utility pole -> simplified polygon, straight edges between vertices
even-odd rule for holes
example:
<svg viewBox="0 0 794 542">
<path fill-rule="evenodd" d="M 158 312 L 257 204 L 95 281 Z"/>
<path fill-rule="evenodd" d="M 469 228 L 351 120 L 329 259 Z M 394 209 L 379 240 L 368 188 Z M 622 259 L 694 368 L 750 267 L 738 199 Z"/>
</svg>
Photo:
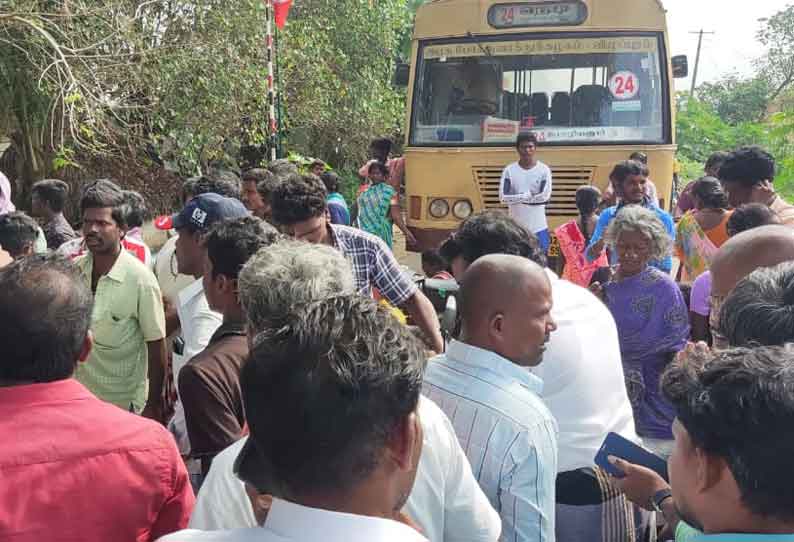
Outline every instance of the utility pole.
<svg viewBox="0 0 794 542">
<path fill-rule="evenodd" d="M 700 58 L 703 38 L 704 34 L 714 34 L 714 32 L 706 32 L 702 29 L 698 32 L 690 32 L 690 34 L 699 34 L 697 51 L 695 60 L 695 64 L 693 73 L 692 78 L 690 94 L 690 98 L 694 98 L 697 79 Z"/>
</svg>

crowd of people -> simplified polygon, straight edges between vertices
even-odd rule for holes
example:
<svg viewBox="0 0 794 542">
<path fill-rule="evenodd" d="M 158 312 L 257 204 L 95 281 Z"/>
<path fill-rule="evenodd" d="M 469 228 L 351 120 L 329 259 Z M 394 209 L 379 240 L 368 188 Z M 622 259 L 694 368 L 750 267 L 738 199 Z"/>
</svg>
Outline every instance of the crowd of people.
<svg viewBox="0 0 794 542">
<path fill-rule="evenodd" d="M 550 268 L 547 251 L 552 239 L 544 209 L 553 191 L 552 170 L 537 159 L 537 139 L 522 133 L 516 143 L 519 159 L 504 170 L 499 193 L 509 212 L 486 211 L 469 216 L 441 246 L 421 255 L 426 277 L 457 281 L 458 326 L 446 341 L 433 303 L 398 263 L 391 249 L 395 226 L 413 243 L 399 204 L 404 161 L 390 157 L 389 140 L 374 140 L 357 199 L 349 205 L 341 194 L 339 177 L 318 159 L 304 173 L 285 160 L 243 172 L 215 171 L 184 181 L 179 210 L 152 222 L 169 237 L 158 251 L 149 250 L 141 230 L 150 217 L 144 197 L 105 178 L 86 184 L 80 193 L 80 230 L 75 232 L 63 214 L 70 187 L 57 179 L 33 185 L 30 217 L 11 204 L 10 182 L 0 174 L 0 337 L 9 351 L 0 364 L 0 430 L 9 437 L 0 455 L 0 539 L 24 542 L 46 540 L 419 542 L 733 540 L 794 540 L 794 501 L 787 461 L 793 451 L 794 383 L 794 208 L 774 192 L 774 158 L 757 147 L 716 154 L 706 165 L 706 175 L 685 189 L 674 216 L 661 209 L 642 153 L 614 165 L 606 194 L 589 185 L 576 190 L 578 217 L 553 231 L 563 256 L 560 275 Z M 668 477 L 618 455 L 610 455 L 611 471 L 595 459 L 610 433 L 644 448 L 668 463 Z"/>
</svg>

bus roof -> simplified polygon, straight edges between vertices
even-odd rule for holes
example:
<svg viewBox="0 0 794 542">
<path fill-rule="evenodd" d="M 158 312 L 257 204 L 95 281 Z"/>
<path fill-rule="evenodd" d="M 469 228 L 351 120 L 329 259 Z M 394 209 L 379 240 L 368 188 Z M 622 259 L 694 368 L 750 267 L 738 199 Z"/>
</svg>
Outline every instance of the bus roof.
<svg viewBox="0 0 794 542">
<path fill-rule="evenodd" d="M 517 33 L 558 31 L 621 30 L 666 31 L 666 11 L 661 0 L 581 0 L 587 7 L 588 16 L 583 24 L 575 26 L 540 27 L 503 29 L 495 28 L 488 23 L 488 11 L 494 5 L 511 3 L 535 6 L 554 2 L 550 0 L 545 1 L 477 0 L 428 0 L 417 11 L 414 32 L 414 39 L 425 39 L 475 35 L 488 35 Z"/>
</svg>

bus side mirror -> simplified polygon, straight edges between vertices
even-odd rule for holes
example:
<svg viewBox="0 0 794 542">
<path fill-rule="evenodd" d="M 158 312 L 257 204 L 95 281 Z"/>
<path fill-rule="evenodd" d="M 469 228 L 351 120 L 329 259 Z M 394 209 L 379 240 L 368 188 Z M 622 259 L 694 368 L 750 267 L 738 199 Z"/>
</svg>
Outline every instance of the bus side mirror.
<svg viewBox="0 0 794 542">
<path fill-rule="evenodd" d="M 688 59 L 686 55 L 678 55 L 671 58 L 673 77 L 676 78 L 684 78 L 688 76 Z"/>
<path fill-rule="evenodd" d="M 405 87 L 409 84 L 410 70 L 410 64 L 404 63 L 398 63 L 395 68 L 394 79 L 394 85 L 398 87 Z"/>
</svg>

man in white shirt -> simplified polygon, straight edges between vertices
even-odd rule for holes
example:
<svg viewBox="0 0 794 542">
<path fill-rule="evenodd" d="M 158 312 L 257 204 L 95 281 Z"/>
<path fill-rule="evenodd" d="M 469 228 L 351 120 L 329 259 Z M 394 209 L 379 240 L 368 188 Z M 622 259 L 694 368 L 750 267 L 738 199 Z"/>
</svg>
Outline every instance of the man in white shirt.
<svg viewBox="0 0 794 542">
<path fill-rule="evenodd" d="M 418 409 L 423 435 L 423 447 L 415 483 L 404 509 L 405 514 L 418 524 L 425 536 L 432 542 L 493 542 L 498 539 L 501 528 L 499 517 L 479 487 L 448 419 L 432 401 L 422 397 Z M 240 274 L 240 294 L 247 317 L 250 338 L 255 341 L 258 330 L 280 327 L 298 307 L 333 296 L 352 294 L 355 290 L 353 273 L 342 254 L 328 246 L 284 240 L 261 251 L 251 258 Z M 233 473 L 233 464 L 246 439 L 242 439 L 217 455 L 199 493 L 196 507 L 190 521 L 190 528 L 210 530 L 257 526 L 258 522 L 243 485 Z"/>
<path fill-rule="evenodd" d="M 546 217 L 546 205 L 550 200 L 552 192 L 552 175 L 550 167 L 536 159 L 537 137 L 531 133 L 520 133 L 516 140 L 516 146 L 519 156 L 519 161 L 509 164 L 504 170 L 500 182 L 499 193 L 500 201 L 508 206 L 510 216 L 536 235 L 544 251 L 548 250 L 550 239 Z"/>
<path fill-rule="evenodd" d="M 425 359 L 422 344 L 384 308 L 372 300 L 355 294 L 327 299 L 299 309 L 289 317 L 283 326 L 255 343 L 240 378 L 250 435 L 235 463 L 236 472 L 254 498 L 275 492 L 263 527 L 215 532 L 179 531 L 160 540 L 173 542 L 258 540 L 263 541 L 427 542 L 401 511 L 413 486 L 422 449 L 422 430 L 418 409 Z"/>
<path fill-rule="evenodd" d="M 176 244 L 176 255 L 178 272 L 196 278 L 193 283 L 178 293 L 177 309 L 182 335 L 174 341 L 173 368 L 173 378 L 177 383 L 180 370 L 191 358 L 205 349 L 223 320 L 222 315 L 210 310 L 203 288 L 202 279 L 205 268 L 206 251 L 203 245 L 203 237 L 211 226 L 223 220 L 247 216 L 248 212 L 239 200 L 224 197 L 214 193 L 207 193 L 198 196 L 189 201 L 181 212 L 172 217 L 172 225 L 179 235 Z M 177 400 L 174 416 L 169 424 L 169 428 L 174 435 L 183 456 L 189 455 L 190 448 L 185 421 L 184 411 L 181 401 Z M 192 468 L 191 473 L 196 475 L 196 470 Z"/>
<path fill-rule="evenodd" d="M 594 458 L 608 432 L 614 432 L 634 442 L 640 442 L 635 430 L 633 415 L 625 385 L 616 326 L 607 308 L 587 290 L 562 279 L 546 268 L 550 280 L 554 305 L 551 313 L 557 325 L 557 331 L 551 335 L 542 364 L 530 370 L 543 381 L 542 398 L 554 416 L 559 427 L 558 447 L 557 508 L 556 534 L 558 542 L 592 539 L 594 532 L 601 532 L 605 541 L 641 540 L 650 520 L 650 514 L 628 503 L 613 487 L 605 473 L 595 468 Z M 459 281 L 469 265 L 483 256 L 497 253 L 519 255 L 543 265 L 545 260 L 536 240 L 517 222 L 499 212 L 484 212 L 468 218 L 442 248 L 442 254 L 451 262 L 453 273 Z M 601 523 L 607 516 L 617 520 Z"/>
</svg>

